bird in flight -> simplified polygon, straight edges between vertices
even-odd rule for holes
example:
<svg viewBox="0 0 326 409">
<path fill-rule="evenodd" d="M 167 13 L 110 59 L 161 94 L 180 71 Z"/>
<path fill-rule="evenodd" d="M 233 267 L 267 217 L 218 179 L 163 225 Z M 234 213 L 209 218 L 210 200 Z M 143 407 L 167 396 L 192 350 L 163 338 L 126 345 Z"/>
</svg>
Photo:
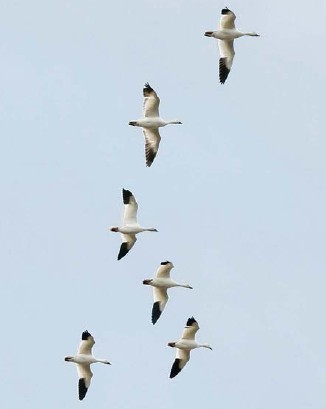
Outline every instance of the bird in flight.
<svg viewBox="0 0 326 409">
<path fill-rule="evenodd" d="M 92 348 L 95 343 L 93 336 L 86 330 L 82 334 L 82 338 L 78 350 L 77 354 L 74 356 L 66 356 L 64 361 L 76 363 L 79 379 L 78 388 L 79 396 L 79 400 L 83 400 L 85 397 L 90 385 L 93 374 L 90 368 L 91 364 L 99 362 L 110 365 L 109 361 L 103 359 L 99 359 L 95 358 L 92 354 Z"/>
<path fill-rule="evenodd" d="M 233 44 L 234 40 L 240 37 L 245 36 L 251 36 L 258 37 L 259 35 L 254 32 L 244 32 L 240 31 L 235 28 L 235 23 L 236 15 L 226 7 L 222 9 L 221 14 L 219 29 L 216 31 L 209 31 L 205 32 L 205 36 L 212 37 L 217 39 L 220 53 L 219 68 L 219 79 L 221 84 L 224 84 L 228 76 L 231 69 L 235 53 Z"/>
<path fill-rule="evenodd" d="M 122 225 L 117 227 L 111 227 L 109 231 L 116 232 L 121 232 L 122 242 L 118 256 L 118 261 L 122 258 L 128 253 L 135 243 L 137 239 L 136 234 L 146 231 L 157 232 L 157 229 L 153 228 L 145 228 L 139 225 L 137 221 L 137 215 L 138 205 L 134 196 L 129 190 L 122 189 L 122 193 L 124 206 L 124 212 L 122 221 Z"/>
<path fill-rule="evenodd" d="M 155 278 L 151 279 L 147 279 L 143 280 L 143 285 L 149 285 L 153 287 L 153 294 L 154 302 L 152 310 L 152 321 L 153 325 L 155 324 L 161 315 L 165 307 L 169 297 L 168 298 L 167 290 L 168 288 L 177 287 L 182 287 L 192 289 L 192 287 L 188 284 L 180 284 L 176 282 L 170 278 L 170 270 L 175 267 L 172 262 L 168 261 L 163 261 L 159 267 L 156 273 Z"/>
<path fill-rule="evenodd" d="M 177 120 L 166 121 L 161 118 L 159 114 L 159 108 L 160 100 L 153 88 L 148 84 L 150 83 L 145 83 L 143 90 L 144 101 L 143 106 L 143 113 L 144 117 L 137 120 L 130 121 L 128 125 L 142 127 L 145 140 L 145 148 L 146 166 L 150 167 L 156 157 L 161 139 L 159 131 L 159 128 L 165 126 L 169 124 L 181 124 L 183 123 Z"/>
<path fill-rule="evenodd" d="M 197 321 L 192 317 L 188 319 L 182 335 L 181 339 L 175 342 L 169 342 L 168 346 L 176 348 L 176 358 L 172 366 L 170 373 L 170 378 L 174 378 L 185 366 L 190 358 L 190 351 L 193 349 L 203 347 L 212 350 L 212 348 L 207 344 L 200 344 L 195 340 L 195 336 L 199 328 Z"/>
</svg>

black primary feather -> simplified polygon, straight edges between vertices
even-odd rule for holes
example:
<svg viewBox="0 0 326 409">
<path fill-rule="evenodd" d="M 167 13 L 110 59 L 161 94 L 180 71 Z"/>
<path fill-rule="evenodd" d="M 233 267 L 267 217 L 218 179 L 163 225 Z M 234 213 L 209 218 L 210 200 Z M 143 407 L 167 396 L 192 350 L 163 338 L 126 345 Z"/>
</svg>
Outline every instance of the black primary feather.
<svg viewBox="0 0 326 409">
<path fill-rule="evenodd" d="M 80 378 L 79 381 L 78 386 L 79 396 L 79 400 L 83 400 L 86 395 L 87 391 L 86 385 L 85 382 L 85 378 Z"/>
<path fill-rule="evenodd" d="M 197 321 L 193 318 L 195 317 L 192 317 L 188 319 L 186 325 L 186 326 L 190 326 L 195 323 L 197 323 Z"/>
<path fill-rule="evenodd" d="M 170 378 L 174 378 L 181 370 L 179 364 L 181 360 L 178 358 L 176 358 L 172 366 L 170 373 Z"/>
<path fill-rule="evenodd" d="M 128 247 L 128 243 L 127 242 L 123 242 L 120 247 L 120 249 L 117 259 L 119 260 L 123 258 L 129 251 Z"/>
<path fill-rule="evenodd" d="M 227 68 L 226 63 L 226 58 L 220 58 L 219 63 L 219 79 L 221 84 L 224 84 L 229 74 L 230 70 Z"/>
<path fill-rule="evenodd" d="M 154 89 L 150 86 L 148 82 L 146 83 L 145 84 L 143 90 L 144 96 L 147 96 L 149 93 L 154 92 Z"/>
<path fill-rule="evenodd" d="M 230 11 L 226 6 L 225 9 L 224 7 L 221 11 L 221 14 L 224 15 L 228 14 Z"/>
<path fill-rule="evenodd" d="M 166 265 L 170 263 L 169 261 L 165 261 L 160 263 L 162 264 L 160 265 Z"/>
<path fill-rule="evenodd" d="M 145 147 L 146 165 L 148 167 L 150 167 L 152 164 L 156 156 L 157 152 L 156 152 L 151 148 L 150 144 L 146 144 Z"/>
<path fill-rule="evenodd" d="M 129 204 L 130 196 L 131 198 L 132 194 L 129 190 L 123 189 L 122 188 L 123 194 L 123 200 L 124 204 Z"/>
<path fill-rule="evenodd" d="M 153 304 L 152 313 L 152 321 L 153 325 L 155 324 L 161 315 L 162 312 L 161 311 L 159 305 L 159 301 L 158 301 Z"/>
<path fill-rule="evenodd" d="M 82 340 L 87 340 L 90 336 L 91 338 L 91 335 L 87 330 L 83 332 L 82 335 Z"/>
</svg>

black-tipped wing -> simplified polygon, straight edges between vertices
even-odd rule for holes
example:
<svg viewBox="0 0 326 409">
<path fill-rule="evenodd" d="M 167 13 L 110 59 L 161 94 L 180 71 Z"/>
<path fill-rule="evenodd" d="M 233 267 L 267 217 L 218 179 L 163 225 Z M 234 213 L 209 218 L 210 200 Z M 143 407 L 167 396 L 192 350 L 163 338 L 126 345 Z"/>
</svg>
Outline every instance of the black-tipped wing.
<svg viewBox="0 0 326 409">
<path fill-rule="evenodd" d="M 176 356 L 176 358 L 172 366 L 170 373 L 170 378 L 174 378 L 175 376 L 179 374 L 179 373 L 185 366 L 189 360 L 190 358 L 190 352 L 189 350 L 185 350 L 177 349 Z"/>
<path fill-rule="evenodd" d="M 152 164 L 157 154 L 159 147 L 159 146 L 161 139 L 158 129 L 152 129 L 148 128 L 143 130 L 143 132 L 145 139 L 145 148 L 146 166 L 150 167 Z"/>
<path fill-rule="evenodd" d="M 153 325 L 155 324 L 160 317 L 162 312 L 160 309 L 159 302 L 157 301 L 158 302 L 154 302 L 152 310 L 152 321 Z"/>
<path fill-rule="evenodd" d="M 84 378 L 80 378 L 78 384 L 79 400 L 83 400 L 86 395 L 88 388 L 86 386 L 85 380 Z"/>
<path fill-rule="evenodd" d="M 137 217 L 138 205 L 136 200 L 133 194 L 128 190 L 122 189 L 123 196 L 124 210 L 123 214 L 122 223 L 123 225 L 136 224 L 137 222 Z"/>
<path fill-rule="evenodd" d="M 129 204 L 132 199 L 133 195 L 131 191 L 128 190 L 123 188 L 122 191 L 123 199 L 123 203 L 125 204 Z"/>
<path fill-rule="evenodd" d="M 153 287 L 153 292 L 154 302 L 152 310 L 152 321 L 153 325 L 155 324 L 161 315 L 165 307 L 168 300 L 167 290 L 163 288 L 161 288 Z"/>
<path fill-rule="evenodd" d="M 84 364 L 77 364 L 77 370 L 79 378 L 78 387 L 79 396 L 79 400 L 83 400 L 89 388 L 93 374 L 90 369 L 90 365 Z"/>
<path fill-rule="evenodd" d="M 156 273 L 156 277 L 159 278 L 170 278 L 170 272 L 173 267 L 174 267 L 172 262 L 166 261 L 165 262 L 161 262 L 161 264 Z"/>
<path fill-rule="evenodd" d="M 120 250 L 118 256 L 118 260 L 122 259 L 131 249 L 135 243 L 137 239 L 135 234 L 121 234 L 122 239 L 123 241 L 120 247 Z"/>
<path fill-rule="evenodd" d="M 82 339 L 79 346 L 78 353 L 79 354 L 86 354 L 88 355 L 92 353 L 92 348 L 95 343 L 95 341 L 93 337 L 88 331 L 84 331 L 82 334 Z"/>
<path fill-rule="evenodd" d="M 199 326 L 197 322 L 194 318 L 195 317 L 192 317 L 188 319 L 182 335 L 182 339 L 185 339 L 194 340 L 196 334 L 199 329 Z"/>
<path fill-rule="evenodd" d="M 160 100 L 156 93 L 151 86 L 147 83 L 144 86 L 143 90 L 144 100 L 143 109 L 143 113 L 145 117 L 158 117 L 159 115 L 159 106 Z"/>
<path fill-rule="evenodd" d="M 235 27 L 235 21 L 236 17 L 234 13 L 230 10 L 227 8 L 225 8 L 221 10 L 220 25 L 220 29 L 234 29 Z"/>
<path fill-rule="evenodd" d="M 218 44 L 220 53 L 219 68 L 219 79 L 221 84 L 224 84 L 228 76 L 231 69 L 235 53 L 234 50 L 233 44 L 233 40 L 229 41 L 222 40 L 218 40 Z"/>
</svg>

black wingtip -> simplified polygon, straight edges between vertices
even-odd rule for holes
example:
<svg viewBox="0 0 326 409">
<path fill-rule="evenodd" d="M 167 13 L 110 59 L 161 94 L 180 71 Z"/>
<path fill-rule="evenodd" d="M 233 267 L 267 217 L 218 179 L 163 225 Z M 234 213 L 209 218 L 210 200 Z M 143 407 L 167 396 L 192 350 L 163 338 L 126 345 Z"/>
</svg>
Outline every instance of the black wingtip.
<svg viewBox="0 0 326 409">
<path fill-rule="evenodd" d="M 120 247 L 120 249 L 117 259 L 118 260 L 122 259 L 129 251 L 128 247 L 128 243 L 127 242 L 123 242 Z"/>
<path fill-rule="evenodd" d="M 156 156 L 157 152 L 156 152 L 146 145 L 145 149 L 146 165 L 148 167 L 150 167 L 152 164 Z"/>
<path fill-rule="evenodd" d="M 160 265 L 166 265 L 172 262 L 168 261 L 165 261 L 160 263 L 162 264 Z"/>
<path fill-rule="evenodd" d="M 224 84 L 226 80 L 228 77 L 230 70 L 227 68 L 226 63 L 226 58 L 220 58 L 219 63 L 219 79 L 221 84 Z"/>
<path fill-rule="evenodd" d="M 228 14 L 230 11 L 231 10 L 227 8 L 229 7 L 226 7 L 221 10 L 221 14 L 224 15 Z"/>
<path fill-rule="evenodd" d="M 129 190 L 123 188 L 122 190 L 123 196 L 123 200 L 124 204 L 129 204 L 130 196 L 131 198 L 132 194 Z"/>
<path fill-rule="evenodd" d="M 170 377 L 171 379 L 175 377 L 181 370 L 179 366 L 179 364 L 181 360 L 178 358 L 176 358 L 172 366 L 170 373 Z"/>
<path fill-rule="evenodd" d="M 79 396 L 79 400 L 83 400 L 85 398 L 87 391 L 86 385 L 85 382 L 85 378 L 81 378 L 79 379 L 78 388 Z"/>
<path fill-rule="evenodd" d="M 147 89 L 145 90 L 151 91 L 155 91 L 153 89 L 147 81 L 144 85 L 144 90 Z"/>
<path fill-rule="evenodd" d="M 85 330 L 82 334 L 82 340 L 86 340 L 90 337 L 93 336 L 87 331 L 89 330 Z"/>
<path fill-rule="evenodd" d="M 197 322 L 194 317 L 190 317 L 192 318 L 188 318 L 186 325 L 186 326 L 190 326 Z"/>
<path fill-rule="evenodd" d="M 162 313 L 159 307 L 159 301 L 158 301 L 153 304 L 152 313 L 152 322 L 154 326 L 155 324 L 160 317 Z"/>
</svg>

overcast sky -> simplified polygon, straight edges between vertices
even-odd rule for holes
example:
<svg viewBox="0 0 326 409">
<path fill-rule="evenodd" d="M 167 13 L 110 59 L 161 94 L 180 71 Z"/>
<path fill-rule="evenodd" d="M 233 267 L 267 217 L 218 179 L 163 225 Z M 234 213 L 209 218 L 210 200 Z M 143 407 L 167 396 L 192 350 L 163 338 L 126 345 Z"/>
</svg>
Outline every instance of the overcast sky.
<svg viewBox="0 0 326 409">
<path fill-rule="evenodd" d="M 326 404 L 325 258 L 326 198 L 325 59 L 324 55 L 326 4 L 323 0 L 262 2 L 257 0 L 225 2 L 192 0 L 137 1 L 71 0 L 44 1 L 2 0 L 0 10 L 1 237 L 0 244 L 2 265 L 0 293 L 1 321 L 1 407 L 5 409 L 72 409 L 81 407 L 101 409 L 198 409 L 273 409 L 277 408 L 324 409 Z M 161 98 L 160 114 L 165 118 L 182 120 L 183 125 L 163 128 L 159 153 L 151 168 L 145 168 L 143 131 L 128 126 L 128 121 L 142 116 L 142 86 L 148 81 Z M 234 65 L 225 86 L 218 83 L 218 51 L 215 39 L 204 37 L 204 31 L 216 29 L 221 9 L 226 5 L 237 14 L 237 28 L 257 32 L 262 36 L 236 39 Z M 119 224 L 122 207 L 121 188 L 132 190 L 139 204 L 139 223 L 157 228 L 160 233 L 143 233 L 130 253 L 118 263 L 120 235 L 108 231 L 109 226 Z M 64 356 L 74 354 L 85 328 L 95 337 L 94 355 L 111 360 L 112 366 L 94 365 L 92 385 L 83 403 L 78 402 L 76 365 L 64 362 Z M 191 284 L 195 290 L 171 289 L 169 302 L 157 325 L 151 325 L 152 292 L 141 280 L 152 277 L 161 261 L 172 260 L 174 279 Z M 168 379 L 175 352 L 166 344 L 179 338 L 188 317 L 194 315 L 199 324 L 198 340 L 209 343 L 214 350 L 199 349 L 192 352 L 190 362 L 175 379 Z"/>
</svg>

